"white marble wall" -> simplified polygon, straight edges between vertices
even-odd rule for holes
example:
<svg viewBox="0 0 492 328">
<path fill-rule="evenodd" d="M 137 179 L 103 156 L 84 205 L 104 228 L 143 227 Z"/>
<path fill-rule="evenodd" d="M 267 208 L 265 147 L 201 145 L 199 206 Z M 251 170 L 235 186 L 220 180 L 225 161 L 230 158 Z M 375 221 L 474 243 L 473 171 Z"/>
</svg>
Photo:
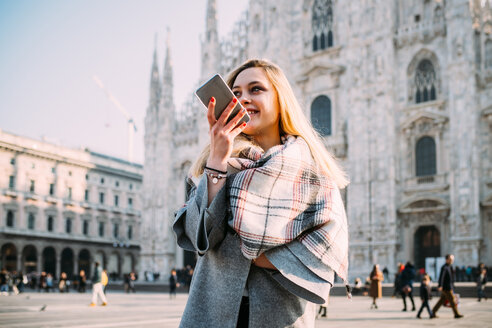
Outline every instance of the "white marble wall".
<svg viewBox="0 0 492 328">
<path fill-rule="evenodd" d="M 492 170 L 491 166 L 492 74 L 481 70 L 475 61 L 477 49 L 474 43 L 473 20 L 469 0 L 433 1 L 333 1 L 334 23 L 334 47 L 322 51 L 312 52 L 311 12 L 314 0 L 280 1 L 251 0 L 248 11 L 247 42 L 237 43 L 247 48 L 237 52 L 243 55 L 270 59 L 283 67 L 308 117 L 312 100 L 319 95 L 327 95 L 332 101 L 332 136 L 326 137 L 326 145 L 339 156 L 352 179 L 347 191 L 347 210 L 350 229 L 350 276 L 366 276 L 376 261 L 394 273 L 397 261 L 414 261 L 415 232 L 422 225 L 434 225 L 441 233 L 441 256 L 449 252 L 455 252 L 458 265 L 476 265 L 479 260 L 491 264 Z M 169 201 L 163 204 L 168 220 L 173 220 L 170 214 L 184 202 L 183 178 L 186 170 L 208 139 L 206 122 L 198 120 L 184 129 L 182 122 L 174 122 L 180 129 L 180 133 L 162 141 L 161 153 L 155 150 L 152 156 L 172 154 L 171 163 L 165 167 L 146 166 L 146 173 L 163 183 L 160 190 Z M 420 136 L 431 135 L 436 141 L 437 171 L 433 182 L 421 184 L 415 176 L 415 144 Z M 437 100 L 415 105 L 413 83 L 415 68 L 424 57 L 434 64 L 438 80 Z M 217 71 L 227 73 L 216 58 L 203 57 L 202 75 Z M 182 265 L 182 251 L 166 242 L 167 259 L 170 265 Z M 202 42 L 202 54 L 214 52 Z M 155 121 L 149 120 L 148 129 L 155 129 Z M 153 142 L 145 142 L 149 150 Z M 423 200 L 433 200 L 426 203 L 417 203 Z M 230 39 L 239 38 L 233 34 Z"/>
</svg>

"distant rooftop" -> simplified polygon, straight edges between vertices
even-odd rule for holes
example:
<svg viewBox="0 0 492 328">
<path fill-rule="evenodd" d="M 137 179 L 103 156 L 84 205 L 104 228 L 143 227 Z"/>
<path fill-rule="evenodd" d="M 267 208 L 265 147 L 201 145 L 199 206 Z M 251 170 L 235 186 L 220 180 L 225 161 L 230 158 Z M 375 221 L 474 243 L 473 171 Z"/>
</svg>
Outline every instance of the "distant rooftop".
<svg viewBox="0 0 492 328">
<path fill-rule="evenodd" d="M 103 154 L 91 151 L 87 148 L 84 150 L 90 154 L 90 155 L 106 159 L 121 163 L 122 164 L 129 165 L 138 168 L 143 168 L 143 165 L 138 163 L 130 162 L 126 160 L 119 158 Z"/>
</svg>

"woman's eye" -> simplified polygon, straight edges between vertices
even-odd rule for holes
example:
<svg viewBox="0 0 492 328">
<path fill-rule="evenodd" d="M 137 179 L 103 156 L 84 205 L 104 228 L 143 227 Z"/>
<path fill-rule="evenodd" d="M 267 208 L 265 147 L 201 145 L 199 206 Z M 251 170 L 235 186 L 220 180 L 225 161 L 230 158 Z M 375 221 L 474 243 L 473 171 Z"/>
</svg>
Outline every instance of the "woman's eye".
<svg viewBox="0 0 492 328">
<path fill-rule="evenodd" d="M 262 88 L 258 86 L 255 86 L 251 88 L 252 92 L 257 92 L 263 90 Z"/>
<path fill-rule="evenodd" d="M 238 91 L 233 91 L 234 96 L 236 97 L 240 97 L 240 92 Z"/>
</svg>

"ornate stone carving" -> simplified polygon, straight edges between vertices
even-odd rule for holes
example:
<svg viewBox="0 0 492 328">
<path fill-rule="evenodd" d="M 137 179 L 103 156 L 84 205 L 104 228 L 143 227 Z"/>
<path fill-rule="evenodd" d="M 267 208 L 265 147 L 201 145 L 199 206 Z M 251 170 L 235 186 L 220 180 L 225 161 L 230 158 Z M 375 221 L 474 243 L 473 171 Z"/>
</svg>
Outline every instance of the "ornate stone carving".
<svg viewBox="0 0 492 328">
<path fill-rule="evenodd" d="M 437 207 L 441 205 L 440 203 L 434 200 L 431 200 L 425 199 L 423 200 L 417 201 L 408 206 L 411 208 L 432 208 Z"/>
</svg>

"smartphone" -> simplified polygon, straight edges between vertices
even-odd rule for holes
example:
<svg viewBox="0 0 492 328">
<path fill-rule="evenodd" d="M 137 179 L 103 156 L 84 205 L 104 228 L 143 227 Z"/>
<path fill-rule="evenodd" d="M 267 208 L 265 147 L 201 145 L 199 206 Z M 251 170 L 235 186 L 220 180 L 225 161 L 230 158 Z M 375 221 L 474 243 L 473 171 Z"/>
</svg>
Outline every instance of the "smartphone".
<svg viewBox="0 0 492 328">
<path fill-rule="evenodd" d="M 218 119 L 222 113 L 235 96 L 232 91 L 220 75 L 216 74 L 200 87 L 196 91 L 195 93 L 205 107 L 207 108 L 211 97 L 214 97 L 216 101 L 214 114 L 216 119 Z M 228 121 L 232 120 L 241 109 L 244 108 L 239 101 L 238 101 L 235 107 L 229 116 Z M 242 124 L 244 122 L 249 122 L 250 117 L 247 112 L 239 122 L 238 125 Z"/>
</svg>

